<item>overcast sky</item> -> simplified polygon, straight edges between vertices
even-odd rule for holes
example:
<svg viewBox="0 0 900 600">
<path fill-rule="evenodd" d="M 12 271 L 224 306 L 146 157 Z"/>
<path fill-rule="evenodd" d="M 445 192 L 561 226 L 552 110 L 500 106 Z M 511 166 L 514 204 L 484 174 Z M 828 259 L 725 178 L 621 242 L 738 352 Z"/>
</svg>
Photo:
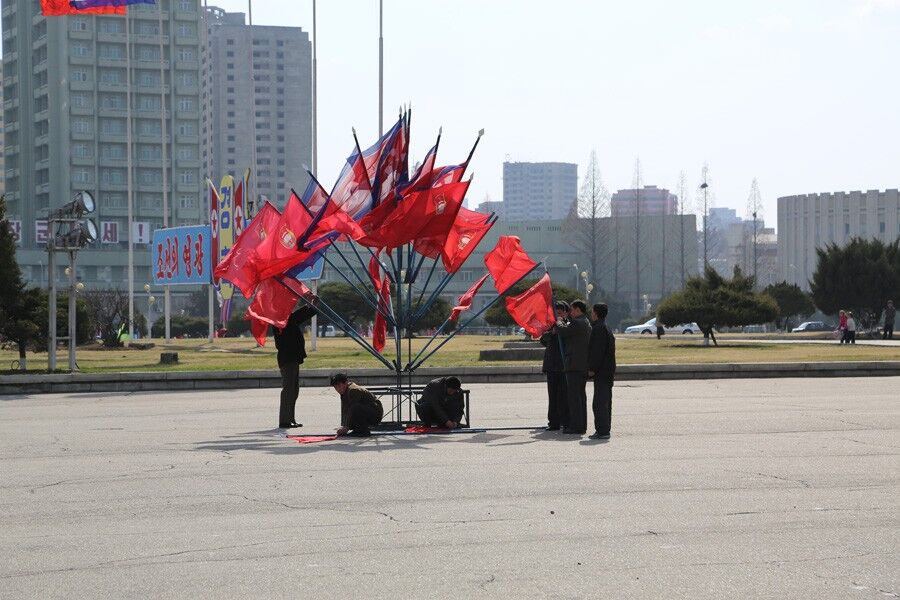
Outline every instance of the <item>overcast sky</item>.
<svg viewBox="0 0 900 600">
<path fill-rule="evenodd" d="M 752 179 L 758 177 L 768 222 L 775 225 L 777 196 L 803 193 L 899 187 L 900 179 L 900 0 L 683 0 L 578 0 L 554 2 L 527 0 L 385 0 L 385 127 L 393 123 L 399 104 L 411 102 L 414 109 L 412 135 L 413 162 L 429 149 L 440 126 L 444 127 L 439 163 L 462 161 L 480 128 L 487 129 L 472 166 L 476 176 L 469 202 L 502 198 L 502 161 L 558 161 L 578 163 L 581 177 L 592 149 L 597 152 L 604 180 L 611 191 L 631 185 L 636 157 L 641 157 L 644 183 L 676 188 L 680 171 L 686 171 L 692 191 L 698 185 L 704 160 L 709 164 L 716 205 L 733 207 L 744 215 Z M 357 126 L 364 147 L 377 136 L 377 0 L 326 0 L 318 2 L 319 62 L 319 174 L 329 187 L 352 147 L 351 126 Z M 298 26 L 311 31 L 311 0 L 255 0 L 254 23 Z M 231 11 L 246 11 L 247 0 L 220 0 L 209 3 Z"/>
</svg>

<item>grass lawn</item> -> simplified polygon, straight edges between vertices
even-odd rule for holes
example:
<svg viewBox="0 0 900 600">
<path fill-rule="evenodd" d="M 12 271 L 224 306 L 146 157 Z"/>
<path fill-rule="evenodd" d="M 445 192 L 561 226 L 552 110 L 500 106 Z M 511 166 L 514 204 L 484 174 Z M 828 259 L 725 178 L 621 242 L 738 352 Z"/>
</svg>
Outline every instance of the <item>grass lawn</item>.
<svg viewBox="0 0 900 600">
<path fill-rule="evenodd" d="M 738 343 L 739 339 L 755 339 L 760 336 L 720 335 L 718 347 L 703 347 L 701 336 L 666 336 L 661 341 L 652 336 L 630 336 L 618 335 L 617 340 L 617 364 L 666 364 L 689 363 L 862 361 L 879 360 L 900 360 L 900 346 L 869 346 L 863 345 L 768 343 Z M 167 346 L 160 340 L 153 340 L 156 346 L 148 350 L 104 350 L 93 347 L 80 347 L 77 356 L 78 366 L 82 372 L 232 370 L 260 370 L 276 368 L 274 343 L 270 340 L 266 347 L 257 348 L 253 338 L 226 338 L 210 344 L 205 340 L 174 340 Z M 520 365 L 533 364 L 526 362 L 482 362 L 478 360 L 479 350 L 501 348 L 503 342 L 522 338 L 490 336 L 457 336 L 427 361 L 424 366 L 461 366 L 511 364 Z M 319 351 L 312 352 L 304 364 L 305 368 L 336 368 L 347 369 L 383 366 L 348 338 L 319 339 Z M 17 353 L 9 350 L 0 350 L 0 372 L 8 373 L 16 367 Z M 47 370 L 47 353 L 28 353 L 28 371 Z M 175 366 L 163 366 L 158 363 L 160 351 L 178 351 L 180 362 Z M 58 354 L 58 367 L 67 366 L 67 350 L 61 349 Z M 389 359 L 396 349 L 390 338 L 384 352 Z M 425 340 L 412 340 L 414 354 L 424 345 Z M 406 344 L 404 340 L 403 362 L 406 363 Z"/>
</svg>

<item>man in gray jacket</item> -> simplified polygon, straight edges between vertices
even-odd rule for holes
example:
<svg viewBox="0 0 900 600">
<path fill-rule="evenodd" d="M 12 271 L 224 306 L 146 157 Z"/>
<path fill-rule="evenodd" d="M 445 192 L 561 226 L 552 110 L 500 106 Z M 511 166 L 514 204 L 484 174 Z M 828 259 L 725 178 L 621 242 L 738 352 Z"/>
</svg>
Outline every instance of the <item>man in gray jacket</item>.
<svg viewBox="0 0 900 600">
<path fill-rule="evenodd" d="M 587 429 L 586 388 L 588 365 L 588 353 L 591 331 L 591 326 L 586 315 L 586 303 L 580 299 L 571 303 L 569 323 L 557 322 L 556 330 L 563 342 L 564 352 L 564 364 L 567 392 L 569 414 L 568 426 L 563 429 L 563 434 L 585 434 Z"/>
</svg>

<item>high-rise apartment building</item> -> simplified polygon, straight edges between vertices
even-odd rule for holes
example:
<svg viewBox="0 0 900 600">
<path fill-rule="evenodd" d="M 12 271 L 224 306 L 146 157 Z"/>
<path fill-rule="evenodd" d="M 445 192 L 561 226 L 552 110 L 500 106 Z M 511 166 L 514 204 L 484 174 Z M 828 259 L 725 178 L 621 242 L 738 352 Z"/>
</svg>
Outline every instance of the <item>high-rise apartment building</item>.
<svg viewBox="0 0 900 600">
<path fill-rule="evenodd" d="M 678 213 L 678 198 L 668 190 L 659 188 L 655 186 L 645 186 L 639 189 L 625 189 L 615 192 L 611 198 L 611 213 L 613 217 L 664 215 L 674 215 Z"/>
<path fill-rule="evenodd" d="M 239 177 L 250 167 L 256 175 L 250 187 L 255 196 L 261 193 L 281 207 L 293 188 L 301 194 L 308 180 L 304 165 L 311 166 L 312 139 L 311 46 L 308 34 L 298 27 L 246 25 L 244 13 L 228 13 L 218 8 L 210 7 L 205 10 L 208 35 L 207 53 L 204 59 L 204 132 L 206 173 L 216 182 L 227 173 Z"/>
<path fill-rule="evenodd" d="M 199 223 L 201 218 L 200 57 L 200 0 L 160 0 L 154 5 L 131 5 L 126 16 L 41 17 L 40 3 L 33 0 L 2 0 L 3 79 L 7 201 L 10 218 L 22 224 L 18 259 L 27 280 L 46 285 L 47 211 L 69 201 L 75 192 L 87 189 L 97 200 L 96 220 L 102 238 L 80 253 L 77 277 L 91 287 L 122 287 L 127 277 L 127 243 L 130 235 L 135 245 L 135 281 L 138 286 L 150 281 L 149 246 L 151 232 L 163 225 L 164 179 L 170 225 Z M 130 203 L 133 211 L 133 228 L 129 231 L 127 217 Z"/>
<path fill-rule="evenodd" d="M 3 127 L 3 119 L 0 117 L 0 194 L 5 193 L 5 155 Z M 0 84 L 0 108 L 3 104 L 3 86 Z"/>
<path fill-rule="evenodd" d="M 503 200 L 502 210 L 504 218 L 512 221 L 541 220 L 557 220 L 566 218 L 577 198 L 577 164 L 547 162 L 546 163 L 504 162 L 503 167 Z"/>
</svg>

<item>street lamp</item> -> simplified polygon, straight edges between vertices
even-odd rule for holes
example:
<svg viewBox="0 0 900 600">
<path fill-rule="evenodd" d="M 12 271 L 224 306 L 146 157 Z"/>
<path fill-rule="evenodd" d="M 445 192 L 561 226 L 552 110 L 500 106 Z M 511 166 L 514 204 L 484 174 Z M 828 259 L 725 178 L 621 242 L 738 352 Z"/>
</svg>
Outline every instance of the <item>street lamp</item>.
<svg viewBox="0 0 900 600">
<path fill-rule="evenodd" d="M 48 368 L 52 373 L 56 368 L 57 323 L 56 272 L 55 253 L 59 251 L 67 252 L 69 256 L 69 266 L 64 270 L 69 280 L 68 342 L 69 346 L 69 371 L 76 371 L 76 293 L 84 290 L 84 284 L 77 282 L 76 257 L 77 251 L 96 241 L 98 232 L 96 224 L 90 219 L 83 218 L 95 210 L 95 202 L 93 196 L 87 191 L 79 191 L 73 197 L 71 201 L 48 212 L 48 277 L 50 289 L 48 307 Z"/>
<path fill-rule="evenodd" d="M 572 266 L 576 273 L 575 285 L 576 293 L 579 291 L 579 276 L 578 265 L 574 263 L 573 264 Z"/>
<path fill-rule="evenodd" d="M 584 283 L 584 285 L 586 300 L 588 299 L 592 286 L 589 286 L 588 281 L 588 274 L 585 270 L 580 273 L 581 278 Z"/>
</svg>

